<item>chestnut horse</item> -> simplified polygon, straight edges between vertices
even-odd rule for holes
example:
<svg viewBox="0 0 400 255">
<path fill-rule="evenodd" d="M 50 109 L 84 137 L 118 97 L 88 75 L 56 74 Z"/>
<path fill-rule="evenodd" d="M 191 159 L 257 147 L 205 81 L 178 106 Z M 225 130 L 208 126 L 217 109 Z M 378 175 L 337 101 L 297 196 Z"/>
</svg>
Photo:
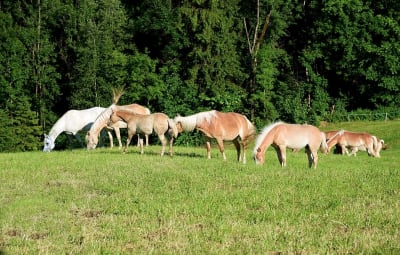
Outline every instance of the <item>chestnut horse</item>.
<svg viewBox="0 0 400 255">
<path fill-rule="evenodd" d="M 188 132 L 196 129 L 202 132 L 206 138 L 207 158 L 211 159 L 211 139 L 216 139 L 224 161 L 226 159 L 226 154 L 225 156 L 223 141 L 232 141 L 236 148 L 238 161 L 242 161 L 246 164 L 246 150 L 249 143 L 253 138 L 256 131 L 254 126 L 247 118 L 247 117 L 241 114 L 233 112 L 228 112 L 226 113 L 214 110 L 210 111 L 202 112 L 196 114 L 184 117 L 180 116 L 176 116 L 174 119 L 177 125 L 179 132 L 187 131 Z M 241 151 L 241 146 L 242 148 L 242 154 Z"/>
<path fill-rule="evenodd" d="M 350 155 L 356 155 L 357 150 L 362 150 L 367 151 L 368 155 L 375 157 L 380 157 L 379 153 L 382 147 L 381 141 L 378 145 L 378 139 L 374 136 L 368 133 L 364 132 L 351 132 L 342 130 L 338 132 L 338 135 L 334 136 L 327 142 L 328 146 L 328 153 L 333 146 L 338 145 L 341 147 L 343 156 L 345 154 Z M 352 151 L 350 154 L 347 149 L 349 147 Z"/>
<path fill-rule="evenodd" d="M 140 114 L 150 114 L 150 110 L 147 108 L 138 104 L 134 104 L 118 106 L 113 103 L 111 106 L 105 109 L 102 113 L 98 115 L 90 129 L 86 135 L 87 149 L 95 149 L 97 145 L 98 141 L 99 134 L 102 129 L 106 127 L 108 129 L 112 129 L 115 131 L 117 139 L 119 144 L 119 148 L 122 148 L 122 145 L 120 133 L 120 128 L 127 128 L 127 124 L 123 121 L 112 123 L 112 125 L 107 125 L 109 124 L 109 120 L 113 110 L 110 108 L 119 109 L 126 109 L 134 112 Z M 146 147 L 148 144 L 148 137 L 146 134 Z M 139 144 L 139 135 L 138 137 L 138 146 Z"/>
<path fill-rule="evenodd" d="M 317 127 L 306 124 L 301 125 L 299 124 L 289 124 L 282 122 L 277 122 L 265 127 L 257 138 L 254 150 L 254 158 L 257 164 L 264 164 L 265 160 L 265 152 L 271 144 L 277 152 L 278 159 L 282 167 L 286 166 L 286 147 L 293 149 L 300 149 L 305 147 L 308 158 L 310 169 L 312 166 L 317 167 L 318 157 L 317 151 L 321 147 L 323 152 L 326 152 L 327 148 L 325 133 L 320 131 Z"/>
<path fill-rule="evenodd" d="M 174 121 L 167 116 L 166 114 L 162 113 L 155 113 L 147 115 L 137 114 L 134 112 L 127 110 L 119 110 L 112 107 L 112 113 L 110 119 L 110 124 L 115 123 L 119 121 L 123 121 L 127 123 L 128 132 L 128 136 L 126 144 L 124 150 L 124 154 L 127 150 L 133 135 L 138 133 L 148 135 L 152 134 L 153 132 L 157 134 L 160 140 L 162 145 L 161 156 L 163 156 L 165 151 L 165 147 L 168 139 L 170 144 L 169 151 L 169 155 L 172 156 L 173 152 L 172 147 L 174 138 L 178 137 L 178 130 Z M 141 154 L 145 153 L 144 152 L 143 147 L 143 143 L 140 143 L 141 150 Z"/>
</svg>

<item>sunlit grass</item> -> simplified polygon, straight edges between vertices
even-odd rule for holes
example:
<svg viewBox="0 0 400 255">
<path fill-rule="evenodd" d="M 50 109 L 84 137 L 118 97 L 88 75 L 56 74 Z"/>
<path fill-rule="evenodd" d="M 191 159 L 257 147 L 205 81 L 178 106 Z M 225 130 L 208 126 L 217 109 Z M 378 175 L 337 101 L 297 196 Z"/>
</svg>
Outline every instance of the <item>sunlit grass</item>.
<svg viewBox="0 0 400 255">
<path fill-rule="evenodd" d="M 251 148 L 248 153 L 248 163 L 244 165 L 235 161 L 235 154 L 231 145 L 227 145 L 227 161 L 223 162 L 218 150 L 213 146 L 212 160 L 205 160 L 205 148 L 175 147 L 175 157 L 159 156 L 160 146 L 145 147 L 145 155 L 140 155 L 137 147 L 131 146 L 128 154 L 123 154 L 118 149 L 72 150 L 47 153 L 35 152 L 0 154 L 0 177 L 3 183 L 0 187 L 1 252 L 8 254 L 192 254 L 303 254 L 395 254 L 400 252 L 400 171 L 398 161 L 398 123 L 368 123 L 372 133 L 384 138 L 391 148 L 382 152 L 380 159 L 370 157 L 364 152 L 358 152 L 357 158 L 338 155 L 320 155 L 317 170 L 307 168 L 307 158 L 303 151 L 296 153 L 288 151 L 287 168 L 280 167 L 274 151 L 270 148 L 267 152 L 265 166 L 256 166 L 251 159 Z M 358 126 L 353 123 L 341 123 L 339 128 L 353 130 Z M 337 127 L 329 126 L 326 130 Z"/>
</svg>

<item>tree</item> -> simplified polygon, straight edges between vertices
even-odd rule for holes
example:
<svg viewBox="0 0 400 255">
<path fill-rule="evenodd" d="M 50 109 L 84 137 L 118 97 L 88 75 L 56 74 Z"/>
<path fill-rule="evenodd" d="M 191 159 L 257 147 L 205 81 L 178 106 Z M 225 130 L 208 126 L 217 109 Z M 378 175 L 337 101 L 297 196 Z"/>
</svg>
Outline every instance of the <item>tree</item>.
<svg viewBox="0 0 400 255">
<path fill-rule="evenodd" d="M 76 12 L 77 31 L 75 47 L 76 57 L 75 72 L 71 87 L 71 104 L 77 108 L 86 108 L 96 106 L 103 106 L 111 104 L 111 87 L 122 87 L 126 82 L 128 78 L 128 74 L 126 70 L 127 61 L 127 57 L 124 52 L 126 45 L 125 25 L 127 21 L 125 12 L 119 0 L 114 0 L 110 1 L 84 1 L 80 2 L 75 6 Z"/>
<path fill-rule="evenodd" d="M 237 18 L 238 8 L 238 1 L 184 1 L 179 8 L 179 23 L 184 32 L 188 37 L 190 42 L 184 52 L 188 52 L 182 58 L 183 65 L 186 66 L 186 71 L 182 71 L 182 76 L 186 85 L 189 89 L 196 88 L 198 97 L 197 100 L 197 105 L 193 105 L 191 109 L 215 109 L 227 111 L 234 110 L 240 110 L 240 112 L 245 113 L 242 105 L 246 95 L 245 90 L 240 86 L 246 78 L 240 63 L 240 56 L 237 54 L 239 37 L 238 30 L 234 28 L 242 26 Z"/>
</svg>

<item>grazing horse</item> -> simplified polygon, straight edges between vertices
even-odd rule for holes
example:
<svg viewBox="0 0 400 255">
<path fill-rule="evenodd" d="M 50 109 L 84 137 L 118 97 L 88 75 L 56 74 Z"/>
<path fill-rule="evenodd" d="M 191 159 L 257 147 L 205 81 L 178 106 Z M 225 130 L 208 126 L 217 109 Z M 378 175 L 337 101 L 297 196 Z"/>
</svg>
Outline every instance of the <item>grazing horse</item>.
<svg viewBox="0 0 400 255">
<path fill-rule="evenodd" d="M 380 157 L 380 151 L 382 148 L 382 140 L 379 140 L 379 143 L 377 137 L 365 132 L 353 132 L 341 130 L 339 131 L 337 136 L 331 138 L 328 142 L 328 153 L 333 146 L 338 145 L 341 147 L 343 156 L 345 154 L 350 155 L 356 155 L 357 150 L 367 151 L 368 155 L 375 157 Z M 351 148 L 351 153 L 348 152 L 347 148 Z"/>
<path fill-rule="evenodd" d="M 254 158 L 257 164 L 264 164 L 265 160 L 265 152 L 271 144 L 277 152 L 278 159 L 282 167 L 286 166 L 286 147 L 293 149 L 300 149 L 305 147 L 309 162 L 309 167 L 317 168 L 318 157 L 317 150 L 321 147 L 325 153 L 327 148 L 325 133 L 320 131 L 317 127 L 306 124 L 301 125 L 299 124 L 289 124 L 282 122 L 277 122 L 265 127 L 257 138 L 254 149 Z"/>
<path fill-rule="evenodd" d="M 98 141 L 98 137 L 100 132 L 103 128 L 112 129 L 115 131 L 117 139 L 119 144 L 119 148 L 122 148 L 122 144 L 120 134 L 120 128 L 127 128 L 127 124 L 123 121 L 115 122 L 110 125 L 109 124 L 110 117 L 114 109 L 124 109 L 132 111 L 138 114 L 150 114 L 150 110 L 146 107 L 142 106 L 138 104 L 134 104 L 118 106 L 113 104 L 102 112 L 98 115 L 90 129 L 86 135 L 87 149 L 95 149 L 97 145 Z M 146 134 L 146 147 L 148 144 L 148 137 Z M 138 146 L 140 139 L 138 134 Z"/>
<path fill-rule="evenodd" d="M 58 136 L 63 132 L 74 135 L 79 141 L 82 145 L 81 139 L 78 133 L 81 130 L 85 130 L 89 129 L 96 118 L 106 108 L 98 107 L 88 108 L 90 109 L 80 110 L 69 110 L 60 118 L 57 121 L 51 129 L 49 134 L 45 134 L 44 145 L 43 152 L 50 152 L 55 146 L 55 141 Z M 109 132 L 110 139 L 112 139 L 112 136 Z"/>
<path fill-rule="evenodd" d="M 371 137 L 375 140 L 376 138 L 376 146 L 374 145 L 375 158 L 376 157 L 380 158 L 380 152 L 382 149 L 386 149 L 386 144 L 384 144 L 384 140 L 380 139 L 375 136 L 373 136 Z M 359 146 L 348 146 L 351 151 L 349 154 L 346 147 L 346 152 L 348 155 L 349 156 L 353 155 L 356 156 L 356 153 L 359 151 L 367 151 L 367 148 L 363 145 Z"/>
<path fill-rule="evenodd" d="M 126 144 L 124 150 L 124 154 L 127 150 L 133 135 L 139 133 L 149 135 L 153 133 L 153 132 L 157 134 L 159 138 L 162 145 L 162 149 L 160 155 L 163 156 L 165 151 L 165 147 L 168 139 L 170 144 L 169 151 L 169 155 L 172 156 L 173 152 L 172 147 L 174 138 L 178 137 L 178 130 L 175 122 L 171 119 L 164 113 L 155 113 L 146 115 L 138 114 L 134 112 L 127 110 L 119 110 L 112 108 L 112 113 L 110 117 L 110 123 L 115 123 L 119 121 L 123 121 L 127 123 L 128 132 L 128 136 Z M 143 149 L 143 144 L 141 141 L 140 145 L 141 149 L 141 154 L 145 153 Z"/>
<path fill-rule="evenodd" d="M 214 110 L 210 111 L 202 112 L 185 117 L 179 116 L 175 117 L 174 119 L 180 132 L 186 131 L 187 132 L 196 129 L 202 132 L 206 138 L 207 158 L 211 159 L 211 139 L 216 139 L 224 161 L 226 159 L 226 154 L 225 156 L 223 141 L 232 141 L 236 148 L 238 161 L 242 161 L 246 164 L 246 150 L 249 143 L 253 138 L 256 132 L 255 128 L 251 122 L 247 118 L 247 117 L 241 114 L 233 112 L 228 112 L 226 113 Z M 241 146 L 242 148 L 242 154 L 241 151 Z"/>
</svg>

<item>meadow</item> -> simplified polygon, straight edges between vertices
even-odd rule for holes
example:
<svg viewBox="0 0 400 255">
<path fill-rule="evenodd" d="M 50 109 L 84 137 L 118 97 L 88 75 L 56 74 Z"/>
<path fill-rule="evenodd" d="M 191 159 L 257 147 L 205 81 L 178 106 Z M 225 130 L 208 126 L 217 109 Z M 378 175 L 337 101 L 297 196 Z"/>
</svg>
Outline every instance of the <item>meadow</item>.
<svg viewBox="0 0 400 255">
<path fill-rule="evenodd" d="M 304 150 L 297 153 L 287 152 L 287 167 L 280 168 L 274 149 L 268 148 L 265 165 L 257 166 L 252 160 L 252 145 L 247 154 L 248 161 L 246 165 L 235 161 L 236 153 L 232 146 L 227 143 L 227 161 L 223 161 L 215 145 L 212 149 L 212 159 L 207 161 L 205 148 L 185 147 L 175 147 L 175 156 L 159 156 L 160 146 L 154 145 L 145 148 L 145 154 L 140 156 L 138 147 L 132 146 L 126 155 L 117 149 L 102 148 L 91 151 L 80 149 L 44 153 L 40 151 L 19 153 L 0 153 L 0 224 L 1 228 L 0 254 L 400 254 L 400 166 L 398 157 L 400 150 L 400 121 L 354 122 L 330 124 L 320 128 L 325 131 L 340 128 L 356 131 L 367 131 L 385 140 L 389 148 L 381 152 L 381 158 L 371 158 L 362 150 L 354 157 L 333 154 L 325 155 L 319 153 L 318 169 L 309 169 Z"/>
</svg>

